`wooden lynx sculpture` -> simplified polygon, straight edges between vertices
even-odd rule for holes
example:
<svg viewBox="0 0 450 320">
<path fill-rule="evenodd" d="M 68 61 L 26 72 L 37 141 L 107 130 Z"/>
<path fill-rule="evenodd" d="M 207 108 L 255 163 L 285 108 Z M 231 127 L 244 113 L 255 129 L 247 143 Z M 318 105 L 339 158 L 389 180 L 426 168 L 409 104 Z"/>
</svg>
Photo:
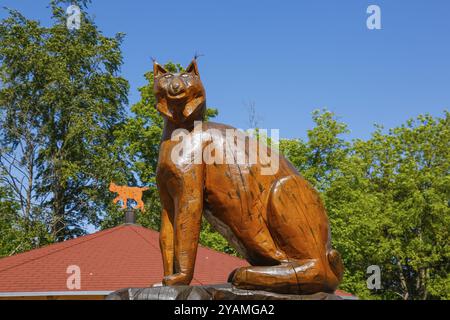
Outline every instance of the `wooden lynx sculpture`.
<svg viewBox="0 0 450 320">
<path fill-rule="evenodd" d="M 156 107 L 163 117 L 165 122 L 157 171 L 157 183 L 163 208 L 160 241 L 164 267 L 163 285 L 187 285 L 192 281 L 201 225 L 202 214 L 247 260 L 251 266 L 240 268 L 230 274 L 230 280 L 234 286 L 244 289 L 263 290 L 281 293 L 308 294 L 319 292 L 334 292 L 343 277 L 343 265 L 339 253 L 331 248 L 329 223 L 326 212 L 318 194 L 285 158 L 278 155 L 279 170 L 270 175 L 263 175 L 261 164 L 220 164 L 192 163 L 190 156 L 173 160 L 173 151 L 180 144 L 171 137 L 177 129 L 185 129 L 194 141 L 201 141 L 187 145 L 188 150 L 183 150 L 183 154 L 191 154 L 204 151 L 209 142 L 195 139 L 199 132 L 198 123 L 203 120 L 206 108 L 206 97 L 195 58 L 184 73 L 171 73 L 155 62 L 154 67 L 154 90 L 157 101 Z M 216 139 L 226 144 L 225 133 L 229 126 L 208 122 L 200 122 L 202 131 L 210 130 Z M 242 152 L 249 153 L 250 144 Z"/>
<path fill-rule="evenodd" d="M 110 191 L 119 194 L 113 201 L 114 205 L 115 204 L 120 201 L 122 202 L 122 209 L 126 209 L 127 205 L 128 199 L 133 200 L 137 203 L 135 209 L 144 210 L 144 204 L 142 200 L 142 193 L 150 188 L 146 187 L 137 187 L 119 186 L 112 182 L 111 181 L 109 188 Z"/>
</svg>

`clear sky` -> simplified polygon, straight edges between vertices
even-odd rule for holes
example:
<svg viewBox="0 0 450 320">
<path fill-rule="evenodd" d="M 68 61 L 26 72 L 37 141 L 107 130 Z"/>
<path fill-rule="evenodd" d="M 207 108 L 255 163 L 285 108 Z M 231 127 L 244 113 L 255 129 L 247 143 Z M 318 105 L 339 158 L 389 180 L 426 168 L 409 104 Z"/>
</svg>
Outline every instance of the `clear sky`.
<svg viewBox="0 0 450 320">
<path fill-rule="evenodd" d="M 122 73 L 130 82 L 130 104 L 139 100 L 138 88 L 145 83 L 143 74 L 152 68 L 150 56 L 162 63 L 172 61 L 187 65 L 196 52 L 204 54 L 199 61 L 200 72 L 207 92 L 208 105 L 220 109 L 218 121 L 242 128 L 248 127 L 246 103 L 253 101 L 261 119 L 260 126 L 264 128 L 279 128 L 282 138 L 304 137 L 306 130 L 312 126 L 311 113 L 314 109 L 326 107 L 337 114 L 352 129 L 351 137 L 367 138 L 372 131 L 374 123 L 384 124 L 388 128 L 402 124 L 409 118 L 424 113 L 441 116 L 450 106 L 450 0 L 444 0 L 315 0 L 279 1 L 210 0 L 170 1 L 130 0 L 126 1 L 94 0 L 88 11 L 105 35 L 111 36 L 118 32 L 127 33 L 123 46 L 124 62 Z M 39 19 L 45 25 L 50 24 L 47 0 L 0 0 L 0 5 L 17 9 L 30 18 Z M 366 26 L 367 6 L 375 4 L 381 7 L 382 30 L 369 30 Z M 3 9 L 0 18 L 6 16 Z"/>
</svg>

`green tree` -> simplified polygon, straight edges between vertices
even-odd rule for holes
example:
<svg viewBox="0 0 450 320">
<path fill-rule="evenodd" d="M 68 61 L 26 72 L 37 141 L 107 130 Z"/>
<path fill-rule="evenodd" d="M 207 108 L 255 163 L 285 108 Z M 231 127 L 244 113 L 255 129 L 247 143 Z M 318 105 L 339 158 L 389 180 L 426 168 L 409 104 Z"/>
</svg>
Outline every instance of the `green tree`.
<svg viewBox="0 0 450 320">
<path fill-rule="evenodd" d="M 345 276 L 341 288 L 357 295 L 361 298 L 376 299 L 434 299 L 439 298 L 448 299 L 450 291 L 449 266 L 450 217 L 449 200 L 450 196 L 449 157 L 449 112 L 442 118 L 434 118 L 428 115 L 422 116 L 384 134 L 381 127 L 377 127 L 371 138 L 366 141 L 358 139 L 349 144 L 340 136 L 347 132 L 345 125 L 337 121 L 331 112 L 323 111 L 313 115 L 316 126 L 308 132 L 308 141 L 286 140 L 280 142 L 281 149 L 307 179 L 320 190 L 329 214 L 333 237 L 333 244 L 342 254 L 346 268 Z M 367 268 L 372 265 L 379 265 L 382 271 L 382 289 L 374 292 L 367 289 Z"/>
<path fill-rule="evenodd" d="M 150 188 L 144 195 L 145 209 L 145 213 L 139 214 L 137 219 L 140 224 L 158 231 L 160 227 L 160 215 L 161 207 L 155 179 L 158 159 L 159 149 L 163 128 L 163 119 L 155 108 L 156 102 L 153 90 L 154 82 L 153 71 L 145 73 L 147 83 L 139 89 L 142 98 L 130 108 L 134 116 L 128 118 L 126 122 L 116 132 L 116 143 L 127 156 L 127 160 L 129 165 L 129 169 L 133 174 L 133 179 L 126 181 L 120 181 L 120 183 L 129 184 L 142 183 Z M 201 244 L 208 246 L 217 250 L 235 254 L 235 252 L 221 235 L 214 231 L 206 221 L 203 221 L 200 239 Z M 123 221 L 123 213 L 116 211 L 110 214 L 102 223 L 102 228 L 107 228 L 121 224 Z M 180 64 L 176 64 L 169 62 L 164 66 L 167 71 L 174 72 L 180 72 L 184 69 Z M 208 107 L 205 120 L 215 117 L 218 113 L 217 109 Z"/>
<path fill-rule="evenodd" d="M 0 23 L 0 99 L 3 166 L 14 178 L 23 173 L 26 183 L 22 191 L 13 190 L 23 209 L 25 216 L 34 214 L 43 209 L 50 214 L 50 230 L 56 241 L 83 234 L 85 223 L 99 224 L 102 214 L 107 208 L 110 197 L 107 187 L 112 177 L 126 176 L 126 168 L 114 143 L 114 130 L 125 119 L 124 106 L 127 102 L 128 82 L 118 75 L 122 61 L 121 46 L 122 34 L 117 34 L 113 39 L 103 35 L 88 15 L 83 10 L 81 28 L 71 31 L 66 28 L 66 15 L 64 9 L 57 4 L 62 1 L 50 1 L 54 25 L 44 28 L 39 22 L 28 19 L 16 11 L 10 10 L 9 16 Z M 8 163 L 15 163 L 14 173 L 9 170 Z M 80 1 L 80 5 L 85 5 L 89 1 Z"/>
<path fill-rule="evenodd" d="M 325 110 L 316 110 L 312 113 L 312 117 L 315 124 L 314 128 L 307 130 L 307 136 L 308 138 L 305 142 L 300 139 L 285 139 L 280 141 L 280 150 L 296 167 L 302 175 L 320 191 L 326 190 L 329 186 L 339 171 L 340 164 L 345 161 L 351 145 L 342 136 L 348 133 L 347 125 L 336 120 L 335 116 L 332 112 Z"/>
<path fill-rule="evenodd" d="M 142 98 L 135 104 L 131 108 L 132 115 L 115 131 L 116 140 L 116 144 L 122 151 L 126 158 L 128 165 L 128 169 L 132 174 L 131 179 L 125 179 L 115 182 L 127 185 L 142 184 L 148 186 L 150 189 L 144 193 L 145 213 L 138 215 L 138 222 L 142 225 L 159 231 L 160 223 L 159 217 L 161 208 L 155 179 L 159 150 L 163 127 L 163 120 L 155 108 L 156 102 L 153 92 L 153 71 L 145 73 L 147 83 L 139 89 Z M 106 217 L 102 224 L 102 228 L 108 228 L 123 223 L 123 212 L 117 211 Z M 165 65 L 165 69 L 175 73 L 183 68 L 177 64 L 169 63 Z"/>
<path fill-rule="evenodd" d="M 342 174 L 326 193 L 326 197 L 335 226 L 337 243 L 347 263 L 348 272 L 359 284 L 366 278 L 365 269 L 370 265 L 379 265 L 382 269 L 383 288 L 375 295 L 384 298 L 420 299 L 449 297 L 450 210 L 449 206 L 450 192 L 450 161 L 448 152 L 450 140 L 450 119 L 448 111 L 443 118 L 434 118 L 428 115 L 420 116 L 415 120 L 410 120 L 403 126 L 390 130 L 388 134 L 383 134 L 379 127 L 368 141 L 355 140 L 351 157 L 343 169 Z M 361 286 L 357 288 L 347 281 L 343 285 L 366 296 Z"/>
<path fill-rule="evenodd" d="M 12 199 L 12 192 L 5 187 L 0 187 L 0 257 L 9 256 L 24 251 L 36 248 L 42 245 L 52 242 L 52 240 L 45 225 L 41 221 L 37 221 L 25 218 L 19 214 L 19 205 Z"/>
</svg>

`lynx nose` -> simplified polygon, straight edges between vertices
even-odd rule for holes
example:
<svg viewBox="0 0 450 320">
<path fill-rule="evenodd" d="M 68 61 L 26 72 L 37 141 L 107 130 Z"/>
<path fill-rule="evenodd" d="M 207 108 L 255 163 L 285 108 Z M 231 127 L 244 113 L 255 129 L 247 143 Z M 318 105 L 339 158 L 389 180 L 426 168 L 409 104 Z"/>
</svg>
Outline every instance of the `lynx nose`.
<svg viewBox="0 0 450 320">
<path fill-rule="evenodd" d="M 169 90 L 172 95 L 177 95 L 182 92 L 182 85 L 180 80 L 176 79 L 175 79 L 171 82 Z"/>
</svg>

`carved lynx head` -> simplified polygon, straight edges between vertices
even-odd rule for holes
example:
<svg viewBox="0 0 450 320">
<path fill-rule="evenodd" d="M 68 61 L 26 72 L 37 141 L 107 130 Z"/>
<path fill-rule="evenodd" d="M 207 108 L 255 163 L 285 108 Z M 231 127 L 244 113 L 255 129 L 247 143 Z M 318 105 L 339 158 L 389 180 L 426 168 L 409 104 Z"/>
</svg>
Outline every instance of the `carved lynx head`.
<svg viewBox="0 0 450 320">
<path fill-rule="evenodd" d="M 155 62 L 154 65 L 154 92 L 156 97 L 157 103 L 156 107 L 159 112 L 170 121 L 179 124 L 192 122 L 198 120 L 202 120 L 206 109 L 206 96 L 204 88 L 199 75 L 197 64 L 195 58 L 184 72 L 176 73 L 171 73 Z"/>
</svg>

